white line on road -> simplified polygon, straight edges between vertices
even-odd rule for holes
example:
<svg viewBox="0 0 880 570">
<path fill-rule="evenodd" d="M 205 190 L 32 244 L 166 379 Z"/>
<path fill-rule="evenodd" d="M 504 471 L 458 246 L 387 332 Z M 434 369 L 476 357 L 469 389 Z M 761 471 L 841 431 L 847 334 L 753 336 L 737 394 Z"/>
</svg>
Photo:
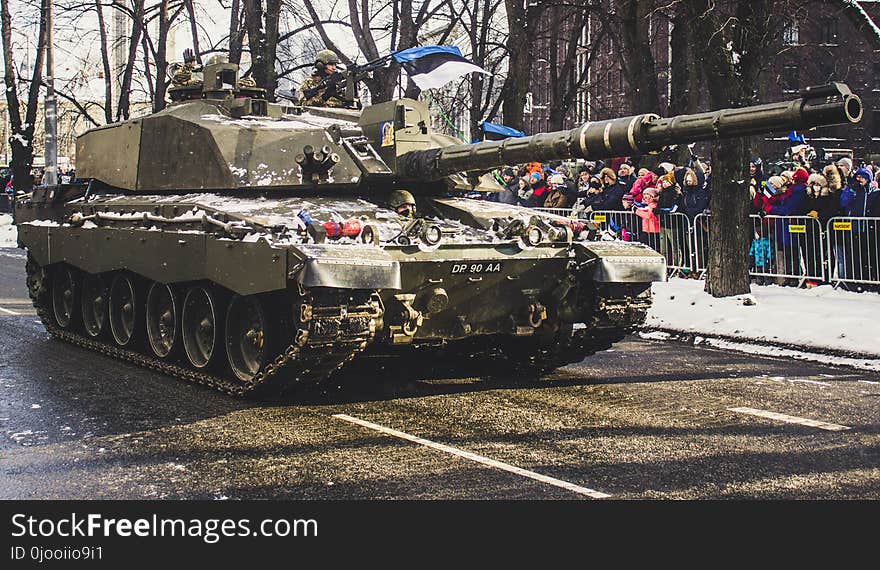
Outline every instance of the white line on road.
<svg viewBox="0 0 880 570">
<path fill-rule="evenodd" d="M 377 424 L 344 414 L 335 414 L 331 417 L 352 423 L 437 450 L 485 465 L 539 481 L 551 485 L 594 498 L 608 498 L 612 495 L 607 494 L 521 468 L 456 448 L 428 440 Z"/>
<path fill-rule="evenodd" d="M 2 312 L 9 315 L 17 316 L 21 316 L 20 313 L 7 309 L 0 307 L 0 312 Z"/>
<path fill-rule="evenodd" d="M 739 407 L 735 408 L 728 408 L 729 411 L 782 421 L 783 422 L 802 425 L 832 431 L 842 431 L 851 429 L 850 427 L 841 425 L 814 420 L 773 412 L 745 407 Z"/>
</svg>

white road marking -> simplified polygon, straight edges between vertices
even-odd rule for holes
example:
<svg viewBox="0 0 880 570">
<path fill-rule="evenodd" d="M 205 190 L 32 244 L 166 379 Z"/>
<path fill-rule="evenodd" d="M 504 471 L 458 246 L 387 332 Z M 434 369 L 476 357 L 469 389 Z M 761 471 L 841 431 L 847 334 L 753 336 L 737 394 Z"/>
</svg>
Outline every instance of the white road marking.
<svg viewBox="0 0 880 570">
<path fill-rule="evenodd" d="M 495 460 L 453 447 L 438 443 L 344 414 L 335 414 L 331 417 L 352 423 L 437 450 L 473 461 L 480 464 L 502 470 L 558 487 L 583 495 L 598 499 L 611 497 L 611 495 L 587 488 L 565 481 L 557 479 Z"/>
<path fill-rule="evenodd" d="M 0 307 L 0 312 L 10 315 L 17 316 L 21 316 L 20 313 L 6 309 L 2 307 Z"/>
<path fill-rule="evenodd" d="M 746 407 L 738 407 L 736 408 L 728 408 L 729 411 L 782 421 L 782 422 L 802 425 L 832 431 L 842 431 L 851 429 L 851 427 L 814 420 L 773 412 Z"/>
</svg>

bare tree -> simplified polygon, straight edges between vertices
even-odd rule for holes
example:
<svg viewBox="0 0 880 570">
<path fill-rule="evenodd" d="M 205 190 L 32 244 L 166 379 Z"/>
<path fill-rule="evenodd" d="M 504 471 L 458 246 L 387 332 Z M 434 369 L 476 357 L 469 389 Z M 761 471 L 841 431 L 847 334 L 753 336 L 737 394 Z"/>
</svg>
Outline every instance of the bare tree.
<svg viewBox="0 0 880 570">
<path fill-rule="evenodd" d="M 49 0 L 41 0 L 38 33 L 37 51 L 33 66 L 32 75 L 27 92 L 27 102 L 24 121 L 21 117 L 21 106 L 18 93 L 16 63 L 12 40 L 12 22 L 9 7 L 9 0 L 0 0 L 0 20 L 2 20 L 2 38 L 5 72 L 6 98 L 11 130 L 10 144 L 12 149 L 12 167 L 15 190 L 25 192 L 30 191 L 32 186 L 31 170 L 33 162 L 33 141 L 39 98 L 46 40 L 46 16 Z"/>
<path fill-rule="evenodd" d="M 144 24 L 145 0 L 133 0 L 134 9 L 131 14 L 131 32 L 129 38 L 129 42 L 128 59 L 124 69 L 120 95 L 116 113 L 116 120 L 128 119 L 130 115 L 130 95 L 138 48 Z"/>
<path fill-rule="evenodd" d="M 548 4 L 540 2 L 534 3 L 520 0 L 505 0 L 508 28 L 507 48 L 508 54 L 508 73 L 502 87 L 503 98 L 502 109 L 505 124 L 522 131 L 524 123 L 524 109 L 529 88 L 529 76 L 534 58 L 531 48 L 531 36 Z"/>
<path fill-rule="evenodd" d="M 738 0 L 722 4 L 709 0 L 685 0 L 694 24 L 692 28 L 696 44 L 701 46 L 701 61 L 707 84 L 710 106 L 714 109 L 745 106 L 755 103 L 758 76 L 769 55 L 776 29 L 774 12 L 775 0 Z M 748 252 L 750 238 L 749 193 L 742 190 L 748 177 L 747 166 L 751 153 L 750 138 L 734 138 L 714 142 L 712 153 L 712 184 L 711 209 L 713 213 L 712 230 L 709 246 L 709 267 L 705 290 L 716 298 L 750 292 Z"/>
</svg>

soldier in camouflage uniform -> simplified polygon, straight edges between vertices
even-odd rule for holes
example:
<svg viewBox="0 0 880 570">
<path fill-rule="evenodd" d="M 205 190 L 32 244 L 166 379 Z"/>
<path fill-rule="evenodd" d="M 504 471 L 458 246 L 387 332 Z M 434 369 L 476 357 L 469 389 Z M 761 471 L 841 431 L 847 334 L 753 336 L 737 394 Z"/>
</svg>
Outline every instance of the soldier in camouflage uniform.
<svg viewBox="0 0 880 570">
<path fill-rule="evenodd" d="M 354 108 L 353 102 L 345 99 L 343 95 L 344 81 L 342 75 L 337 72 L 338 57 L 332 50 L 321 50 L 316 54 L 315 69 L 312 75 L 303 81 L 300 88 L 298 103 L 305 106 Z M 326 79 L 331 78 L 335 73 L 336 77 L 334 81 L 321 87 L 315 93 L 306 93 L 319 85 Z"/>
</svg>

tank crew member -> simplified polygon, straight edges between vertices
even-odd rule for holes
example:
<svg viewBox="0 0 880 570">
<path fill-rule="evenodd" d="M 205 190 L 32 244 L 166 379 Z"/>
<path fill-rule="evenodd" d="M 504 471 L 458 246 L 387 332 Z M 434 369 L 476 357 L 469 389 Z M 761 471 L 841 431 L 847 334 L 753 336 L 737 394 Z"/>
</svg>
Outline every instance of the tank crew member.
<svg viewBox="0 0 880 570">
<path fill-rule="evenodd" d="M 391 192 L 388 199 L 388 206 L 400 216 L 406 218 L 414 218 L 416 215 L 416 203 L 412 194 L 406 190 L 398 189 Z"/>
<path fill-rule="evenodd" d="M 343 94 L 344 88 L 344 76 L 336 70 L 339 60 L 337 54 L 330 50 L 320 50 L 316 55 L 315 68 L 312 75 L 304 80 L 300 88 L 298 103 L 305 106 L 331 107 L 354 108 L 353 102 L 345 99 Z"/>
</svg>

